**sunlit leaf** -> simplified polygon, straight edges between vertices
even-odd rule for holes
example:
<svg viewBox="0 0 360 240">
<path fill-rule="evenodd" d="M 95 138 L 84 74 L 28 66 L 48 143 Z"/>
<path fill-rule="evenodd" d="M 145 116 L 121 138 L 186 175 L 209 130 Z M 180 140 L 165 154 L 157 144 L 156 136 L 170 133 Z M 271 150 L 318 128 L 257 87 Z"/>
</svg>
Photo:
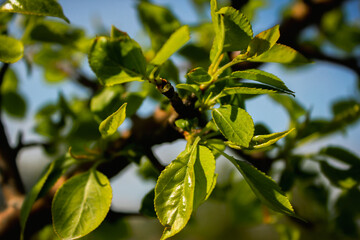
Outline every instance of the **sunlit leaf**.
<svg viewBox="0 0 360 240">
<path fill-rule="evenodd" d="M 233 72 L 230 77 L 238 78 L 247 79 L 256 81 L 267 84 L 274 87 L 284 91 L 290 94 L 294 93 L 289 89 L 287 87 L 281 79 L 274 75 L 270 73 L 257 69 L 247 69 L 249 70 L 237 71 Z"/>
<path fill-rule="evenodd" d="M 183 26 L 174 32 L 157 53 L 153 60 L 152 58 L 151 64 L 158 65 L 162 65 L 170 56 L 176 52 L 184 45 L 190 40 L 190 35 L 188 26 Z"/>
<path fill-rule="evenodd" d="M 119 109 L 104 120 L 101 123 L 99 127 L 99 130 L 102 136 L 103 137 L 107 137 L 115 133 L 120 125 L 122 124 L 126 117 L 126 109 L 127 103 L 124 103 Z"/>
<path fill-rule="evenodd" d="M 187 78 L 187 82 L 190 83 L 195 83 L 199 84 L 206 83 L 210 81 L 211 81 L 211 77 L 208 73 L 204 68 L 198 67 L 199 68 L 195 68 L 189 71 L 186 76 Z"/>
<path fill-rule="evenodd" d="M 223 135 L 230 141 L 236 144 L 241 146 L 248 147 L 254 133 L 254 124 L 252 119 L 250 115 L 243 109 L 228 105 L 225 105 L 213 110 L 212 113 L 213 119 L 216 125 Z"/>
<path fill-rule="evenodd" d="M 310 63 L 310 61 L 301 54 L 295 50 L 290 47 L 280 44 L 276 43 L 274 46 L 267 51 L 262 54 L 258 56 L 253 58 L 247 59 L 247 61 L 256 62 L 272 62 L 288 64 L 303 64 Z"/>
<path fill-rule="evenodd" d="M 52 203 L 52 213 L 54 230 L 61 239 L 72 239 L 79 238 L 89 233 L 99 226 L 102 221 L 103 221 L 109 210 L 112 198 L 112 192 L 109 180 L 106 176 L 99 172 L 94 170 L 91 170 L 71 178 L 57 190 Z"/>
<path fill-rule="evenodd" d="M 279 25 L 274 26 L 274 27 L 260 33 L 253 38 L 250 42 L 247 50 L 248 54 L 248 57 L 254 57 L 258 56 L 262 54 L 274 46 L 280 36 L 279 27 Z"/>
<path fill-rule="evenodd" d="M 0 12 L 9 12 L 25 14 L 41 16 L 46 16 L 57 17 L 62 19 L 69 23 L 69 22 L 68 18 L 64 15 L 62 8 L 59 3 L 55 0 L 7 0 L 7 1 L 1 4 L 0 7 Z"/>
<path fill-rule="evenodd" d="M 0 61 L 7 63 L 13 63 L 18 61 L 23 57 L 24 51 L 24 47 L 21 41 L 18 40 L 14 38 L 3 35 L 0 35 Z"/>
</svg>

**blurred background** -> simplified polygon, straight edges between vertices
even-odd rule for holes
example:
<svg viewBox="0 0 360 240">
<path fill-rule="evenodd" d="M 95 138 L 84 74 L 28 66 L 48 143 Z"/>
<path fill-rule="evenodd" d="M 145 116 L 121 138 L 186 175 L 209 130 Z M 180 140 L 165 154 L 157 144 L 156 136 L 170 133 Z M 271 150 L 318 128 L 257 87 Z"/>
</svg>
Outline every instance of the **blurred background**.
<svg viewBox="0 0 360 240">
<path fill-rule="evenodd" d="M 220 159 L 217 163 L 217 172 L 221 172 L 218 186 L 213 193 L 213 197 L 200 208 L 185 230 L 173 239 L 301 239 L 332 239 L 329 223 L 322 219 L 330 217 L 326 211 L 334 211 L 334 202 L 330 199 L 336 199 L 340 192 L 332 188 L 326 179 L 319 179 L 322 183 L 319 188 L 310 188 L 305 191 L 294 192 L 292 200 L 297 208 L 301 208 L 305 216 L 310 215 L 317 220 L 327 226 L 313 228 L 304 224 L 300 235 L 299 224 L 281 216 L 264 214 L 265 210 L 242 179 L 227 162 Z M 279 77 L 296 95 L 295 99 L 307 110 L 311 112 L 311 118 L 330 118 L 332 114 L 331 104 L 341 99 L 359 98 L 359 86 L 357 73 L 343 66 L 325 61 L 316 61 L 309 65 L 293 68 L 285 67 L 279 64 L 265 64 L 260 68 Z M 155 185 L 155 181 L 139 177 L 139 168 L 133 164 L 111 180 L 114 191 L 112 209 L 123 213 L 129 217 L 116 222 L 114 228 L 105 224 L 95 233 L 85 239 L 99 239 L 100 234 L 105 239 L 158 239 L 162 231 L 162 227 L 156 218 L 137 216 L 143 198 Z M 144 48 L 151 48 L 151 43 L 141 24 L 136 7 L 138 1 L 130 0 L 115 1 L 109 0 L 98 1 L 94 0 L 78 1 L 58 0 L 72 25 L 85 29 L 86 35 L 90 37 L 109 32 L 112 25 L 126 32 Z M 71 81 L 62 81 L 55 83 L 43 81 L 43 69 L 33 67 L 31 75 L 27 74 L 25 62 L 13 64 L 18 71 L 19 91 L 24 95 L 27 105 L 26 119 L 20 120 L 5 115 L 5 121 L 12 144 L 16 141 L 16 137 L 20 131 L 24 133 L 25 140 L 30 142 L 41 139 L 33 130 L 35 124 L 32 116 L 46 103 L 58 101 L 60 92 L 65 98 L 86 97 L 91 93 Z M 247 110 L 256 123 L 264 123 L 273 133 L 288 130 L 290 121 L 287 112 L 267 96 L 260 96 L 247 101 Z M 255 34 L 279 24 L 296 0 L 251 0 L 252 9 L 251 23 Z M 210 21 L 209 4 L 202 5 L 191 0 L 174 1 L 170 0 L 155 0 L 151 2 L 169 8 L 182 24 L 193 26 L 201 22 Z M 348 127 L 344 132 L 327 137 L 315 143 L 305 145 L 297 151 L 311 154 L 328 145 L 341 145 L 360 156 L 360 123 Z M 42 149 L 34 146 L 21 152 L 18 162 L 25 183 L 29 189 L 48 161 Z M 180 140 L 173 143 L 156 146 L 154 152 L 163 164 L 169 163 L 184 149 L 186 142 Z M 341 8 L 345 22 L 360 28 L 360 3 L 356 0 L 347 0 Z M 329 41 L 324 41 L 320 47 L 327 55 L 345 57 L 349 54 L 360 57 L 360 45 L 353 47 L 350 52 L 340 49 Z M 316 26 L 308 26 L 300 35 L 301 42 L 316 39 L 321 33 Z M 171 58 L 180 69 L 180 79 L 185 80 L 184 76 L 190 67 L 181 55 L 176 55 Z M 145 117 L 152 113 L 156 106 L 152 100 L 146 100 L 139 110 L 138 115 Z M 51 239 L 52 228 L 47 226 L 35 239 Z M 85 60 L 81 66 L 84 74 L 93 78 L 94 76 Z M 319 171 L 319 166 L 310 163 L 308 167 L 313 171 Z M 324 200 L 322 193 L 331 192 L 331 198 Z M 276 169 L 284 166 L 276 166 L 273 175 L 277 181 Z M 119 131 L 125 130 L 129 125 L 124 124 Z M 225 6 L 228 1 L 218 1 Z"/>
</svg>

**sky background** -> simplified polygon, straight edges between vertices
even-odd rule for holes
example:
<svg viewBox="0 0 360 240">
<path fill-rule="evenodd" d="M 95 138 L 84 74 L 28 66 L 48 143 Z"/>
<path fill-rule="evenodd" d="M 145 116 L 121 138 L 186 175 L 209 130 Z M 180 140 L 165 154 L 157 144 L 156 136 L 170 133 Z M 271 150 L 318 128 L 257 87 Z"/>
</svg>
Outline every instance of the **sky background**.
<svg viewBox="0 0 360 240">
<path fill-rule="evenodd" d="M 339 66 L 323 62 L 316 62 L 309 66 L 290 70 L 285 68 L 278 64 L 267 64 L 262 69 L 274 74 L 284 81 L 287 86 L 296 93 L 296 99 L 302 103 L 306 109 L 312 109 L 312 117 L 331 117 L 330 103 L 338 99 L 356 95 L 357 81 L 356 75 L 347 69 Z M 115 1 L 111 0 L 79 0 L 75 1 L 59 0 L 65 14 L 70 20 L 72 25 L 85 28 L 88 36 L 96 36 L 96 26 L 103 26 L 109 29 L 113 25 L 126 32 L 142 45 L 148 44 L 140 24 L 136 10 L 136 0 Z M 25 131 L 27 140 L 38 138 L 32 133 L 33 122 L 31 117 L 38 108 L 46 102 L 55 102 L 60 91 L 68 97 L 75 95 L 86 96 L 86 91 L 69 81 L 60 85 L 50 85 L 41 80 L 42 73 L 35 70 L 30 77 L 25 74 L 25 65 L 20 62 L 15 65 L 20 70 L 21 90 L 25 95 L 29 106 L 26 122 L 7 118 L 7 125 L 13 142 L 18 131 Z M 136 168 L 132 165 L 127 171 L 114 178 L 112 182 L 114 190 L 113 208 L 120 210 L 134 211 L 138 209 L 142 196 L 153 187 L 155 183 L 142 181 L 136 174 Z M 274 132 L 288 130 L 288 119 L 284 110 L 275 104 L 265 96 L 261 96 L 247 103 L 247 110 L 256 122 L 264 122 Z M 286 0 L 268 0 L 267 6 L 260 11 L 252 23 L 254 35 L 279 23 L 283 6 L 292 1 Z M 337 135 L 306 147 L 306 151 L 315 151 L 321 147 L 330 144 L 343 145 L 360 155 L 360 126 L 358 124 L 350 128 L 346 135 Z M 155 3 L 169 7 L 182 23 L 191 25 L 200 20 L 190 0 L 156 0 Z M 25 180 L 33 181 L 30 175 L 37 175 L 46 162 L 42 160 L 42 153 L 40 149 L 32 149 L 21 154 L 19 163 Z M 184 149 L 185 143 L 180 141 L 172 144 L 166 144 L 154 150 L 163 163 L 168 163 L 172 160 Z M 347 18 L 360 23 L 360 17 L 359 2 L 355 0 L 350 0 L 346 7 L 348 13 Z M 141 110 L 146 111 L 151 105 L 145 104 Z M 90 72 L 89 68 L 85 67 L 86 71 Z M 36 165 L 34 161 L 42 162 Z"/>
</svg>

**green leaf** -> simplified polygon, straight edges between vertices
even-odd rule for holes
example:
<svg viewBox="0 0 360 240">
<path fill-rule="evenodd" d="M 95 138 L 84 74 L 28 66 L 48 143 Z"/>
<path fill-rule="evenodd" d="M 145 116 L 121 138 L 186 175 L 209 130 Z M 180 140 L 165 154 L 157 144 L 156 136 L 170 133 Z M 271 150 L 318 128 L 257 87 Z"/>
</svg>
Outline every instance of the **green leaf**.
<svg viewBox="0 0 360 240">
<path fill-rule="evenodd" d="M 211 77 L 205 69 L 201 67 L 197 67 L 189 71 L 186 76 L 188 84 L 189 83 L 194 83 L 201 84 L 210 82 L 212 78 Z"/>
<path fill-rule="evenodd" d="M 223 89 L 221 93 L 220 92 L 220 97 L 237 94 L 265 94 L 278 93 L 282 93 L 284 92 L 277 90 L 279 89 L 274 88 L 264 85 L 259 84 L 255 84 L 241 83 L 242 84 L 238 84 L 234 87 L 227 88 Z"/>
<path fill-rule="evenodd" d="M 253 58 L 251 57 L 256 57 L 262 54 L 274 46 L 280 36 L 279 27 L 279 25 L 274 26 L 274 27 L 260 33 L 253 38 L 249 44 L 247 51 L 248 53 L 248 57 Z"/>
<path fill-rule="evenodd" d="M 142 214 L 146 216 L 152 217 L 156 217 L 156 214 L 154 206 L 155 191 L 153 188 L 152 190 L 148 192 L 145 196 L 142 201 L 140 210 L 138 211 Z"/>
<path fill-rule="evenodd" d="M 351 167 L 350 169 L 346 170 L 342 170 L 338 168 L 332 166 L 325 161 L 321 161 L 320 164 L 321 168 L 321 172 L 328 178 L 333 185 L 342 188 L 346 189 L 350 189 L 359 184 L 360 182 L 360 168 L 358 167 Z"/>
<path fill-rule="evenodd" d="M 191 147 L 182 152 L 173 162 L 166 167 L 159 177 L 155 189 L 155 201 L 154 199 L 156 213 L 160 222 L 165 228 L 161 239 L 166 239 L 174 235 L 180 231 L 185 227 L 191 216 L 193 210 L 195 182 L 195 176 L 194 165 L 198 156 L 197 146 L 200 139 L 198 138 Z"/>
<path fill-rule="evenodd" d="M 254 132 L 254 124 L 252 119 L 250 115 L 244 110 L 240 108 L 234 107 L 229 105 L 225 105 L 217 109 L 213 109 L 212 113 L 213 119 L 216 125 L 223 135 L 230 141 L 240 146 L 249 147 L 249 144 L 253 136 Z"/>
<path fill-rule="evenodd" d="M 271 62 L 289 64 L 303 64 L 310 63 L 310 61 L 301 54 L 295 50 L 287 46 L 280 44 L 276 43 L 274 46 L 267 51 L 257 57 L 246 59 L 247 61 L 256 62 Z"/>
<path fill-rule="evenodd" d="M 270 85 L 271 86 L 279 89 L 289 94 L 293 94 L 293 92 L 289 89 L 287 87 L 281 79 L 280 79 L 276 76 L 267 72 L 257 69 L 250 69 L 248 70 L 240 71 L 236 71 L 231 74 L 231 77 L 236 78 L 240 78 L 252 80 Z"/>
<path fill-rule="evenodd" d="M 344 163 L 354 166 L 356 166 L 360 167 L 360 158 L 353 153 L 341 147 L 331 146 L 321 149 L 320 154 L 322 154 L 333 158 Z"/>
<path fill-rule="evenodd" d="M 143 1 L 139 3 L 138 8 L 140 19 L 147 32 L 150 37 L 153 50 L 158 51 L 165 42 L 169 39 L 170 35 L 174 33 L 180 26 L 180 23 L 172 13 L 171 11 L 164 7 L 159 6 L 152 4 L 148 2 Z"/>
<path fill-rule="evenodd" d="M 287 111 L 292 121 L 298 121 L 299 118 L 305 114 L 306 114 L 306 111 L 303 106 L 300 105 L 295 99 L 285 95 L 281 95 L 277 94 L 276 95 L 272 94 L 273 95 L 269 95 L 273 100 L 284 107 Z"/>
<path fill-rule="evenodd" d="M 153 60 L 152 58 L 151 64 L 158 65 L 162 65 L 170 56 L 176 52 L 184 45 L 190 40 L 190 34 L 188 26 L 185 25 L 180 28 L 174 32 L 161 48 L 157 53 Z"/>
<path fill-rule="evenodd" d="M 267 206 L 271 209 L 277 212 L 291 216 L 296 217 L 295 213 L 286 195 L 275 182 L 271 178 L 248 163 L 241 161 L 237 160 L 230 156 L 225 156 L 233 163 L 243 176 L 246 181 L 250 186 L 258 198 Z"/>
<path fill-rule="evenodd" d="M 201 91 L 199 85 L 193 84 L 177 84 L 176 87 L 178 89 L 180 89 L 188 91 L 195 94 L 198 98 L 199 100 L 201 97 Z"/>
<path fill-rule="evenodd" d="M 9 92 L 4 93 L 2 97 L 2 106 L 3 108 L 10 116 L 18 118 L 22 118 L 25 116 L 26 112 L 26 103 L 22 96 L 16 92 L 12 91 L 7 91 Z"/>
<path fill-rule="evenodd" d="M 126 35 L 118 38 L 98 37 L 95 39 L 89 53 L 89 62 L 90 66 L 103 85 L 110 86 L 115 84 L 119 84 L 132 81 L 141 81 L 146 74 L 146 61 L 141 49 L 137 42 L 136 42 Z"/>
<path fill-rule="evenodd" d="M 57 17 L 62 19 L 69 23 L 71 22 L 68 19 L 64 14 L 61 5 L 55 0 L 7 0 L 7 1 L 0 5 L 0 12 L 8 12 L 26 14 L 30 15 L 45 16 Z"/>
<path fill-rule="evenodd" d="M 224 143 L 224 141 L 220 139 L 207 139 L 205 143 L 207 147 L 211 150 L 215 158 L 219 157 L 224 150 L 225 150 L 226 146 Z"/>
<path fill-rule="evenodd" d="M 225 35 L 225 39 L 224 44 L 223 51 L 241 51 L 246 50 L 253 36 L 253 33 L 251 25 L 246 16 L 239 11 L 231 7 L 222 7 L 217 13 L 222 15 L 224 17 Z"/>
<path fill-rule="evenodd" d="M 60 22 L 52 21 L 46 20 L 48 21 L 42 21 L 36 24 L 30 31 L 29 36 L 32 40 L 37 41 L 54 43 L 65 44 L 63 45 L 70 44 L 74 44 L 74 42 L 78 40 L 84 36 L 84 31 L 79 28 L 73 28 L 66 24 Z"/>
<path fill-rule="evenodd" d="M 99 226 L 104 219 L 108 212 L 111 204 L 112 196 L 112 190 L 108 178 L 100 172 L 93 170 L 91 170 L 71 178 L 57 190 L 52 203 L 52 213 L 54 230 L 61 239 L 72 239 L 79 238 L 89 233 Z"/>
<path fill-rule="evenodd" d="M 16 73 L 11 69 L 11 68 L 7 70 L 4 76 L 3 81 L 1 85 L 1 94 L 5 94 L 7 92 L 16 92 L 18 88 L 18 78 Z"/>
<path fill-rule="evenodd" d="M 194 210 L 196 210 L 210 195 L 212 191 L 216 184 L 215 167 L 215 159 L 212 153 L 207 147 L 203 146 L 199 146 L 197 150 L 197 155 L 196 160 L 194 165 L 195 177 Z"/>
<path fill-rule="evenodd" d="M 211 0 L 211 13 L 213 25 L 215 36 L 210 53 L 210 59 L 212 63 L 215 63 L 218 59 L 223 50 L 225 36 L 224 17 L 216 12 L 217 12 L 217 0 Z"/>
<path fill-rule="evenodd" d="M 126 117 L 126 109 L 127 103 L 124 103 L 119 109 L 104 120 L 101 123 L 99 127 L 99 130 L 103 138 L 107 137 L 115 133 L 120 125 L 122 124 Z"/>
<path fill-rule="evenodd" d="M 293 131 L 295 129 L 294 128 L 289 130 L 281 132 L 264 135 L 257 135 L 253 137 L 250 143 L 248 148 L 245 149 L 259 149 L 267 147 L 275 143 L 282 138 L 283 138 Z M 230 142 L 226 144 L 229 145 L 227 146 L 237 149 L 243 149 L 242 147 L 238 146 L 235 145 Z"/>
<path fill-rule="evenodd" d="M 0 61 L 7 63 L 13 63 L 18 61 L 23 57 L 24 51 L 24 47 L 21 41 L 18 40 L 14 38 L 3 35 L 0 35 Z"/>
</svg>

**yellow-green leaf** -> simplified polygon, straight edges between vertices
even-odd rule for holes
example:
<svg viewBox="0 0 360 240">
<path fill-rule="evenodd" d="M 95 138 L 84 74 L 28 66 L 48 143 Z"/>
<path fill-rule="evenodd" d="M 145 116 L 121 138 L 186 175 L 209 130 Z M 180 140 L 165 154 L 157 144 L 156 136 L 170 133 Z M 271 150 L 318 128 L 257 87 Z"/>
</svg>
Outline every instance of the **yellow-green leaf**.
<svg viewBox="0 0 360 240">
<path fill-rule="evenodd" d="M 99 127 L 99 130 L 102 136 L 103 137 L 107 137 L 115 133 L 120 125 L 122 124 L 126 117 L 126 109 L 127 103 L 124 103 L 119 109 L 104 120 L 101 123 Z"/>
<path fill-rule="evenodd" d="M 22 42 L 14 38 L 3 35 L 0 35 L 0 61 L 7 63 L 13 63 L 18 61 L 19 60 L 23 57 L 24 49 Z"/>
</svg>

